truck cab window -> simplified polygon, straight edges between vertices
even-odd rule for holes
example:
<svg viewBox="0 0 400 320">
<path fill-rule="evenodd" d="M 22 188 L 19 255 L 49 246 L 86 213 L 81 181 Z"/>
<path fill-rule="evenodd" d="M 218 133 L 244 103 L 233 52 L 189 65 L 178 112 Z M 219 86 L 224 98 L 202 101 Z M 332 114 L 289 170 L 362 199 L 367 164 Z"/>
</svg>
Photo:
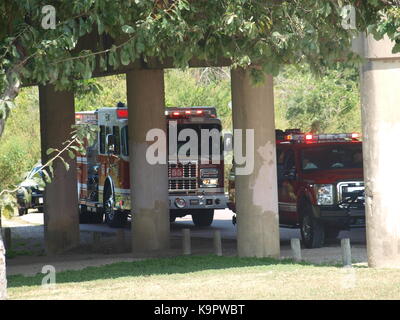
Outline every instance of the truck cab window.
<svg viewBox="0 0 400 320">
<path fill-rule="evenodd" d="M 101 154 L 105 154 L 106 152 L 106 139 L 107 135 L 111 133 L 111 131 L 110 127 L 102 126 L 100 126 L 99 141 L 99 150 Z"/>
<path fill-rule="evenodd" d="M 284 171 L 287 172 L 291 170 L 295 169 L 295 155 L 293 151 L 294 150 L 289 150 L 285 153 L 284 160 Z"/>
<path fill-rule="evenodd" d="M 105 141 L 106 135 L 105 130 L 105 126 L 100 126 L 99 139 L 100 145 L 99 143 L 100 148 L 99 153 L 104 154 L 105 152 Z"/>
<path fill-rule="evenodd" d="M 113 126 L 113 134 L 115 141 L 115 146 L 114 153 L 115 155 L 119 155 L 120 153 L 120 128 L 117 126 Z"/>
<path fill-rule="evenodd" d="M 128 138 L 128 126 L 123 126 L 121 130 L 121 147 L 122 155 L 127 156 L 129 155 Z"/>
</svg>

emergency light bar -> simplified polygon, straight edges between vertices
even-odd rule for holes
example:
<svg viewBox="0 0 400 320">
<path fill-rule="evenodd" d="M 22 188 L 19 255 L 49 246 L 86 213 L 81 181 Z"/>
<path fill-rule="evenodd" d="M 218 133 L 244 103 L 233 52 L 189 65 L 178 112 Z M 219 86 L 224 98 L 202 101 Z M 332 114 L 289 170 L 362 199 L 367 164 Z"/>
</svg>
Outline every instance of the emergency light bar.
<svg viewBox="0 0 400 320">
<path fill-rule="evenodd" d="M 169 118 L 186 118 L 196 116 L 202 116 L 207 117 L 216 118 L 217 114 L 216 113 L 216 109 L 213 107 L 206 107 L 202 108 L 169 108 L 165 111 L 165 115 Z M 116 109 L 116 114 L 118 119 L 127 119 L 128 117 L 128 110 L 129 109 L 120 107 Z"/>
<path fill-rule="evenodd" d="M 344 141 L 359 141 L 361 135 L 358 133 L 350 133 L 328 134 L 319 134 L 305 133 L 300 134 L 290 134 L 286 135 L 284 140 L 288 142 L 309 143 L 327 142 Z"/>
<path fill-rule="evenodd" d="M 170 119 L 179 118 L 187 118 L 195 116 L 199 116 L 215 118 L 217 117 L 216 109 L 213 107 L 200 107 L 202 108 L 194 107 L 191 107 L 187 108 L 169 108 L 165 111 L 165 115 Z"/>
</svg>

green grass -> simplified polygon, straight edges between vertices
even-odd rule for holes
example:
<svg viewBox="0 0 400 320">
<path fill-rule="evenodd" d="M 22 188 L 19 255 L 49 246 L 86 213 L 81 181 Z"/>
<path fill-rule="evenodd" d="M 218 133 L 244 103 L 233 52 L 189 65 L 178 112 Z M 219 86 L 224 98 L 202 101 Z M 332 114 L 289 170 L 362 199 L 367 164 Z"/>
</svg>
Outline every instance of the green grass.
<svg viewBox="0 0 400 320">
<path fill-rule="evenodd" d="M 201 271 L 236 268 L 262 266 L 270 266 L 281 267 L 289 265 L 293 265 L 293 261 L 289 259 L 285 260 L 278 260 L 270 258 L 243 258 L 227 257 L 205 256 L 197 256 L 185 257 L 156 259 L 149 259 L 141 261 L 131 262 L 121 262 L 99 267 L 89 267 L 82 270 L 64 271 L 57 274 L 57 283 L 63 283 L 87 281 L 91 281 L 101 279 L 113 279 L 127 276 L 132 277 L 158 275 L 183 274 Z M 33 286 L 41 284 L 43 274 L 38 274 L 34 276 L 28 276 L 16 275 L 8 277 L 8 287 Z M 301 265 L 308 265 L 306 262 Z"/>
<path fill-rule="evenodd" d="M 91 267 L 78 271 L 67 271 L 56 273 L 56 287 L 51 289 L 41 286 L 42 274 L 27 277 L 18 275 L 8 277 L 8 293 L 10 299 L 400 299 L 400 269 L 372 269 L 364 267 L 346 268 L 330 265 L 314 265 L 307 263 L 296 263 L 290 260 L 204 256 L 192 256 L 117 263 L 99 267 Z"/>
</svg>

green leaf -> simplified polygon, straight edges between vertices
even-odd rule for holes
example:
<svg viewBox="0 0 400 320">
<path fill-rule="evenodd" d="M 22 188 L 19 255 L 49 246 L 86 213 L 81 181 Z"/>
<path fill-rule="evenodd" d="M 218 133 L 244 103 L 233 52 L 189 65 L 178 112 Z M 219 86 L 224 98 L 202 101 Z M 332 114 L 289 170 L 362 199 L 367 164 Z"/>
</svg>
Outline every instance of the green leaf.
<svg viewBox="0 0 400 320">
<path fill-rule="evenodd" d="M 74 159 L 75 157 L 75 155 L 73 151 L 72 150 L 68 150 L 68 154 L 71 159 Z"/>
<path fill-rule="evenodd" d="M 68 171 L 70 167 L 70 166 L 61 156 L 60 158 L 64 165 L 66 170 Z"/>
<path fill-rule="evenodd" d="M 124 25 L 123 27 L 122 25 L 122 31 L 125 33 L 130 34 L 134 32 L 135 31 L 133 27 L 128 25 Z"/>
<path fill-rule="evenodd" d="M 52 148 L 48 148 L 46 152 L 46 155 L 50 155 L 52 153 L 56 151 L 56 149 Z"/>
<path fill-rule="evenodd" d="M 51 183 L 52 179 L 51 178 L 47 171 L 48 170 L 42 170 L 44 177 L 45 184 L 46 183 Z"/>
</svg>

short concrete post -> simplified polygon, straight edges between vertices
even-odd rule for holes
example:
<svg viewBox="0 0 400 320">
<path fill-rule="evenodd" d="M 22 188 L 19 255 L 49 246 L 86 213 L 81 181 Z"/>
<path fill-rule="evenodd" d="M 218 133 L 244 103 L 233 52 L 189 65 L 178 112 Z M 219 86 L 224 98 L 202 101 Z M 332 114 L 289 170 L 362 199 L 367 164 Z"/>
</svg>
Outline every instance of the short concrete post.
<svg viewBox="0 0 400 320">
<path fill-rule="evenodd" d="M 11 248 L 12 242 L 11 233 L 11 229 L 7 227 L 5 227 L 4 229 L 3 227 L 4 233 L 4 245 L 6 250 L 12 249 Z"/>
<path fill-rule="evenodd" d="M 345 239 L 341 239 L 341 245 L 342 257 L 343 265 L 344 267 L 348 267 L 352 265 L 351 258 L 351 254 L 350 239 L 348 238 L 343 238 Z"/>
<path fill-rule="evenodd" d="M 186 255 L 190 255 L 191 253 L 191 242 L 190 229 L 184 229 L 182 230 L 183 234 L 183 254 Z"/>
<path fill-rule="evenodd" d="M 291 239 L 291 247 L 293 258 L 296 261 L 300 261 L 302 260 L 301 251 L 300 239 L 296 238 L 292 238 L 294 239 Z"/>
<path fill-rule="evenodd" d="M 221 234 L 220 230 L 215 230 L 214 233 L 214 251 L 217 256 L 222 256 L 222 247 Z"/>
</svg>

